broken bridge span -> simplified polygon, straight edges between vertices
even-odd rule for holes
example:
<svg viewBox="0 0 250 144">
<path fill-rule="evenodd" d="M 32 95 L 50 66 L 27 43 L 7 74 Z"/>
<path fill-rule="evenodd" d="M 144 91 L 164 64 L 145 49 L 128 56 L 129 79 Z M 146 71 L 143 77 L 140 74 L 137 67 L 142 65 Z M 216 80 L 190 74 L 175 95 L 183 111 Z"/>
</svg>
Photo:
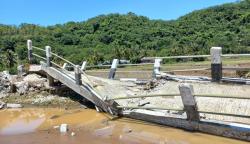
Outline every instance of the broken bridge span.
<svg viewBox="0 0 250 144">
<path fill-rule="evenodd" d="M 231 117 L 238 117 L 250 122 L 250 115 L 207 111 L 198 110 L 197 97 L 205 97 L 227 99 L 234 99 L 245 100 L 250 104 L 250 96 L 242 96 L 215 94 L 199 94 L 195 93 L 192 84 L 188 83 L 179 83 L 177 89 L 179 90 L 167 93 L 144 93 L 142 89 L 133 83 L 113 80 L 116 69 L 117 59 L 111 66 L 111 70 L 109 75 L 109 79 L 100 78 L 87 75 L 79 65 L 76 65 L 51 51 L 51 47 L 47 46 L 43 49 L 33 46 L 31 40 L 27 40 L 28 52 L 28 56 L 30 63 L 30 69 L 34 69 L 34 59 L 38 58 L 42 60 L 40 63 L 38 70 L 45 72 L 47 76 L 48 84 L 52 87 L 55 79 L 59 81 L 91 102 L 95 105 L 98 111 L 103 111 L 115 116 L 122 116 L 156 123 L 193 131 L 197 131 L 233 138 L 250 141 L 250 128 L 249 124 L 243 124 L 202 118 L 201 114 L 216 115 L 221 115 Z M 217 71 L 211 75 L 214 75 L 213 80 L 217 81 L 222 79 L 221 72 L 220 60 L 216 59 L 216 64 L 211 67 Z M 52 61 L 52 57 L 56 57 L 69 64 L 74 68 L 73 72 L 65 69 L 65 66 L 62 66 Z M 149 104 L 149 106 L 144 106 L 148 103 L 140 103 L 142 99 L 148 99 L 154 101 L 149 98 L 158 98 L 156 104 Z M 159 67 L 159 60 L 155 65 L 153 73 L 156 77 L 160 75 L 158 67 Z M 169 97 L 179 99 L 179 104 L 169 104 L 174 102 L 173 100 L 165 99 Z M 32 50 L 35 49 L 44 53 L 45 57 L 39 55 Z M 161 105 L 157 105 L 159 101 L 166 101 L 168 105 L 165 106 Z M 135 87 L 137 88 L 132 90 L 131 87 Z M 136 101 L 140 104 L 135 105 Z M 210 81 L 211 79 L 206 79 L 206 81 Z M 219 51 L 217 47 L 215 51 Z M 207 87 L 209 88 L 209 83 Z"/>
</svg>

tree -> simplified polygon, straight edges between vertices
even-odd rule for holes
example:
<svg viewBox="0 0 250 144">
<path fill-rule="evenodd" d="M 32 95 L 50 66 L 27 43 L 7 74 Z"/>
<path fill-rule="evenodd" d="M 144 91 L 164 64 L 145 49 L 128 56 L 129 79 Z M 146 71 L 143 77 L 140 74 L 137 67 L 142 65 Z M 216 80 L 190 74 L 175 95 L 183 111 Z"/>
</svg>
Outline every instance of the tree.
<svg viewBox="0 0 250 144">
<path fill-rule="evenodd" d="M 3 60 L 2 62 L 4 66 L 5 65 L 8 68 L 12 68 L 16 63 L 17 61 L 15 51 L 15 41 L 13 40 L 7 39 L 3 41 L 3 47 L 1 51 L 1 53 Z"/>
</svg>

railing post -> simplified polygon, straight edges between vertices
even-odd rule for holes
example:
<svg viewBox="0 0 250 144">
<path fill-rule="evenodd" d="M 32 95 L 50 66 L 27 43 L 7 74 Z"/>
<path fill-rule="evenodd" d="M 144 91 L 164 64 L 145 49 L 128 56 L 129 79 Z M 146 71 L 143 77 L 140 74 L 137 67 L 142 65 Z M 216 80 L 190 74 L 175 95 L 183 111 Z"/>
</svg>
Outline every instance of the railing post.
<svg viewBox="0 0 250 144">
<path fill-rule="evenodd" d="M 160 64 L 162 60 L 160 59 L 155 59 L 155 63 L 154 64 L 152 77 L 155 79 L 157 78 L 157 74 L 161 73 L 160 72 Z"/>
<path fill-rule="evenodd" d="M 80 67 L 81 66 L 77 65 L 74 67 L 75 77 L 75 81 L 77 85 L 81 85 L 82 84 L 81 75 Z"/>
<path fill-rule="evenodd" d="M 222 77 L 222 61 L 221 57 L 222 53 L 222 48 L 220 47 L 212 47 L 210 51 L 211 57 L 211 73 L 212 81 L 215 82 L 220 82 Z"/>
<path fill-rule="evenodd" d="M 67 69 L 67 63 L 64 63 L 62 68 L 65 69 Z"/>
<path fill-rule="evenodd" d="M 114 79 L 116 70 L 118 65 L 119 61 L 118 59 L 113 59 L 112 65 L 109 73 L 108 79 Z"/>
<path fill-rule="evenodd" d="M 81 68 L 82 71 L 85 71 L 86 69 L 87 61 L 83 61 Z"/>
<path fill-rule="evenodd" d="M 52 66 L 51 59 L 52 55 L 51 54 L 51 47 L 49 46 L 47 46 L 45 47 L 46 51 L 46 61 L 47 67 L 51 67 Z M 54 86 L 54 78 L 52 77 L 48 74 L 47 75 L 48 85 L 50 86 Z"/>
<path fill-rule="evenodd" d="M 184 107 L 184 109 L 187 115 L 187 120 L 194 121 L 199 121 L 200 119 L 199 112 L 196 110 L 198 110 L 196 102 L 194 97 L 193 94 L 194 93 L 193 86 L 189 84 L 180 84 L 179 87 L 179 89 L 182 100 Z"/>
<path fill-rule="evenodd" d="M 49 46 L 47 46 L 45 47 L 46 51 L 46 61 L 48 62 L 46 62 L 48 67 L 52 66 L 51 61 L 51 47 Z"/>
<path fill-rule="evenodd" d="M 24 72 L 24 65 L 19 65 L 17 68 L 19 78 L 20 76 L 21 78 Z"/>
<path fill-rule="evenodd" d="M 27 40 L 28 56 L 28 59 L 30 64 L 34 63 L 33 62 L 32 48 L 32 41 L 31 40 Z"/>
</svg>

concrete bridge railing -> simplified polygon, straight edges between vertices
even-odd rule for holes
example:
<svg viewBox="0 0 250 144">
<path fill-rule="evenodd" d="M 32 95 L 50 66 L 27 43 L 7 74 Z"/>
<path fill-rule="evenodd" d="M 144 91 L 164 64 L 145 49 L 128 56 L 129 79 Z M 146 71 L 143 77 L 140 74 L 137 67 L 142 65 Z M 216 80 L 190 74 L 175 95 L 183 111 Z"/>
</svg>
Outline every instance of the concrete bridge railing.
<svg viewBox="0 0 250 144">
<path fill-rule="evenodd" d="M 117 72 L 118 73 L 124 72 L 133 73 L 138 73 L 139 71 L 130 71 L 126 70 L 127 71 L 123 71 L 117 70 L 120 68 L 118 67 L 131 66 L 139 66 L 152 65 L 152 78 L 156 78 L 163 72 L 168 72 L 166 73 L 173 72 L 178 72 L 199 71 L 206 71 L 210 70 L 211 72 L 211 81 L 214 82 L 227 82 L 245 84 L 249 84 L 250 80 L 245 79 L 231 78 L 227 77 L 223 77 L 223 70 L 230 70 L 234 71 L 237 70 L 246 71 L 250 71 L 250 67 L 224 67 L 223 64 L 223 58 L 228 57 L 250 57 L 250 54 L 222 54 L 222 48 L 220 47 L 212 47 L 210 51 L 210 55 L 198 55 L 178 56 L 158 57 L 147 57 L 143 58 L 143 60 L 147 60 L 154 61 L 154 63 L 149 63 L 129 64 L 119 64 L 119 60 L 118 59 L 114 59 L 112 63 L 112 65 L 101 65 L 87 66 L 87 62 L 85 61 L 84 60 L 82 65 L 81 70 L 85 71 L 86 69 L 93 68 L 99 68 L 110 67 L 109 71 L 106 70 L 102 71 L 91 71 L 94 72 L 108 73 L 108 78 L 110 79 L 114 79 Z M 210 58 L 211 60 L 211 67 L 204 68 L 188 69 L 173 70 L 167 71 L 161 71 L 161 63 L 163 59 L 186 59 L 188 58 Z M 64 63 L 64 68 L 66 68 L 68 64 Z M 141 71 L 139 72 L 151 72 L 149 71 Z"/>
<path fill-rule="evenodd" d="M 32 45 L 32 41 L 28 39 L 27 43 L 29 64 L 33 64 L 35 57 L 36 57 L 45 61 L 40 63 L 41 65 L 41 69 L 47 74 L 47 78 L 49 86 L 54 86 L 54 79 L 56 79 L 70 88 L 85 98 L 93 103 L 97 108 L 98 109 L 104 111 L 113 115 L 118 115 L 120 110 L 116 108 L 117 104 L 116 102 L 105 102 L 103 99 L 105 98 L 100 94 L 98 94 L 95 90 L 93 85 L 86 74 L 85 73 L 81 68 L 79 65 L 76 65 L 68 60 L 52 52 L 51 51 L 51 47 L 46 45 L 45 49 L 40 48 L 33 46 Z M 58 64 L 52 61 L 52 56 L 53 56 L 71 65 L 74 69 L 74 74 L 64 69 Z M 44 53 L 45 53 L 46 57 L 44 57 L 33 52 L 33 49 L 40 51 Z M 86 78 L 84 81 L 82 77 Z"/>
</svg>

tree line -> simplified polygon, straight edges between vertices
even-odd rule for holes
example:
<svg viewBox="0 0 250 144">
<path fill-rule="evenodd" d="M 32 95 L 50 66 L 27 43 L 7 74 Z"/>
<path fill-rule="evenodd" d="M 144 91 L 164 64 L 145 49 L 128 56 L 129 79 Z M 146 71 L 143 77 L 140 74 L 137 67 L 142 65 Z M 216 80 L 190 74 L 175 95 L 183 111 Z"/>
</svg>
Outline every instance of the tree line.
<svg viewBox="0 0 250 144">
<path fill-rule="evenodd" d="M 83 22 L 68 22 L 64 24 L 59 24 L 51 26 L 42 26 L 24 23 L 18 26 L 0 24 L 0 70 L 7 69 L 14 69 L 17 63 L 23 63 L 27 61 L 27 53 L 26 40 L 31 39 L 34 45 L 42 48 L 47 45 L 52 46 L 52 51 L 76 63 L 80 63 L 85 59 L 91 64 L 97 64 L 114 58 L 123 59 L 129 59 L 132 63 L 140 62 L 141 58 L 147 56 L 158 56 L 208 54 L 211 46 L 219 46 L 223 47 L 223 53 L 248 53 L 250 50 L 250 0 L 244 0 L 236 2 L 212 7 L 192 12 L 177 19 L 168 21 L 160 20 L 151 20 L 144 16 L 139 16 L 131 12 L 125 15 L 119 14 L 100 15 Z"/>
</svg>

